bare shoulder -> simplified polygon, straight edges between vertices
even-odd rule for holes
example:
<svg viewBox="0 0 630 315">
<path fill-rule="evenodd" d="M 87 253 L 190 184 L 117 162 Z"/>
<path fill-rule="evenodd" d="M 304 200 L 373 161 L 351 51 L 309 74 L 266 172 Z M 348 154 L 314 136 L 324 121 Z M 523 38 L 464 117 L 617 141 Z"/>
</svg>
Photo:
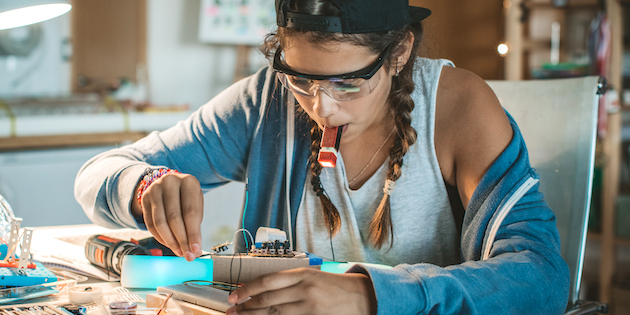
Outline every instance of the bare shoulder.
<svg viewBox="0 0 630 315">
<path fill-rule="evenodd" d="M 495 94 L 483 79 L 471 72 L 463 69 L 448 67 L 444 67 L 439 82 L 437 94 L 436 123 L 436 148 L 441 167 L 443 159 L 447 173 L 443 173 L 446 181 L 450 184 L 458 187 L 465 206 L 476 186 L 489 167 L 511 141 L 513 132 L 508 119 Z"/>
</svg>

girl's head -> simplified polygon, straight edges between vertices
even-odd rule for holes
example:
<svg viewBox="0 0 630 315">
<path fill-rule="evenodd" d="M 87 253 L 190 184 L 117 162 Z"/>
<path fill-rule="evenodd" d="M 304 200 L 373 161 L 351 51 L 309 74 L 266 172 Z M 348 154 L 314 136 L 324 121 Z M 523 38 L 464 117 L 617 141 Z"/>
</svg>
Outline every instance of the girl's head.
<svg viewBox="0 0 630 315">
<path fill-rule="evenodd" d="M 412 72 L 422 34 L 421 20 L 429 16 L 430 10 L 408 6 L 408 0 L 389 0 L 385 2 L 376 0 L 276 0 L 278 31 L 268 35 L 262 48 L 263 53 L 272 60 L 280 81 L 293 93 L 301 107 L 311 118 L 311 165 L 313 189 L 322 200 L 326 221 L 333 235 L 339 228 L 339 214 L 326 196 L 319 180 L 321 168 L 316 160 L 323 126 L 344 126 L 341 142 L 357 139 L 367 130 L 385 124 L 395 124 L 397 135 L 394 145 L 390 150 L 388 180 L 395 181 L 401 176 L 402 157 L 416 140 L 416 132 L 411 126 L 410 114 L 415 106 L 410 96 L 414 88 Z M 372 222 L 370 237 L 374 245 L 380 248 L 393 232 L 390 220 L 388 194 L 386 203 L 377 210 Z"/>
</svg>

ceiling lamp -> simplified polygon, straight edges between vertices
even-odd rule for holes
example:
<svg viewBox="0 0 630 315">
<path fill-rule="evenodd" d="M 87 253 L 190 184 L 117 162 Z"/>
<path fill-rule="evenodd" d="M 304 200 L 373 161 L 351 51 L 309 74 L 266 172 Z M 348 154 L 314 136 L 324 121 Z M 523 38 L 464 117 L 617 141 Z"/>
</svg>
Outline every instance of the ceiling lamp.
<svg viewBox="0 0 630 315">
<path fill-rule="evenodd" d="M 14 28 L 37 23 L 57 17 L 66 13 L 71 9 L 71 5 L 66 0 L 0 0 L 0 30 Z"/>
</svg>

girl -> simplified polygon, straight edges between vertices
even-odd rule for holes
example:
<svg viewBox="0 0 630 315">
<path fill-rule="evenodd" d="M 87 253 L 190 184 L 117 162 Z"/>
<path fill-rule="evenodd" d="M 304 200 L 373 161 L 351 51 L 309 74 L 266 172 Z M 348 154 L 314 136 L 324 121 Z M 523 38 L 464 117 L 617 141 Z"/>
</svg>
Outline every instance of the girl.
<svg viewBox="0 0 630 315">
<path fill-rule="evenodd" d="M 482 79 L 445 61 L 416 57 L 422 37 L 422 20 L 431 13 L 426 9 L 408 6 L 408 0 L 276 0 L 278 31 L 268 36 L 262 50 L 274 63 L 232 86 L 194 113 L 189 119 L 163 132 L 154 132 L 137 143 L 107 152 L 88 161 L 78 174 L 75 194 L 90 218 L 101 225 L 147 228 L 158 240 L 191 261 L 201 253 L 200 223 L 203 215 L 203 191 L 231 181 L 248 181 L 248 208 L 243 211 L 244 228 L 251 231 L 263 225 L 287 230 L 297 250 L 341 261 L 357 261 L 392 265 L 392 270 L 357 264 L 342 276 L 303 268 L 256 278 L 231 294 L 229 314 L 452 314 L 563 313 L 568 297 L 568 268 L 559 253 L 560 246 L 554 216 L 537 190 L 537 175 L 529 165 L 525 145 L 517 127 Z M 321 143 L 323 130 L 341 132 L 335 166 L 324 168 L 318 161 Z"/>
</svg>

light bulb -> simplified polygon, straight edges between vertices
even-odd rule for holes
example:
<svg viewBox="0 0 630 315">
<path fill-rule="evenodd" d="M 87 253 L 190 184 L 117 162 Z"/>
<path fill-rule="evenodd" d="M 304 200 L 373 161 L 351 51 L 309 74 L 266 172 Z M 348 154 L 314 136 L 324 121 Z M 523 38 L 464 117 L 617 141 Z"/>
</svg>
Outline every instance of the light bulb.
<svg viewBox="0 0 630 315">
<path fill-rule="evenodd" d="M 502 56 L 506 55 L 508 53 L 509 49 L 507 45 L 503 43 L 502 43 L 498 45 L 497 48 L 498 53 Z"/>
</svg>

